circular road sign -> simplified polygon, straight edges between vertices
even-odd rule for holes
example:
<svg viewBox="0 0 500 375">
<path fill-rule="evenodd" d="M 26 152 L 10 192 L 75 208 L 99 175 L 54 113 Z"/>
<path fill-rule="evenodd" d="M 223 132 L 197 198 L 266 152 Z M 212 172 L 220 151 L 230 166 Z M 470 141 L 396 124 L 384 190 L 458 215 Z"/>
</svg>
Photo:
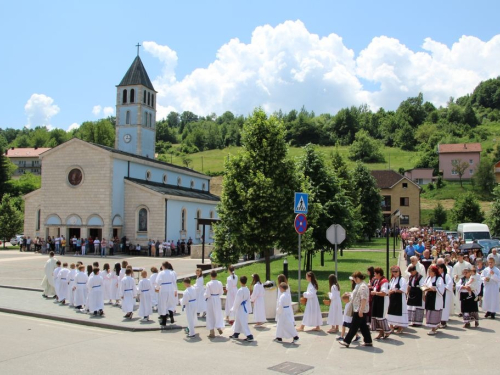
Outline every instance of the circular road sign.
<svg viewBox="0 0 500 375">
<path fill-rule="evenodd" d="M 295 224 L 295 229 L 297 233 L 302 235 L 303 234 L 306 232 L 307 226 L 307 219 L 305 215 L 303 214 L 298 214 L 296 216 L 294 224 Z"/>
</svg>

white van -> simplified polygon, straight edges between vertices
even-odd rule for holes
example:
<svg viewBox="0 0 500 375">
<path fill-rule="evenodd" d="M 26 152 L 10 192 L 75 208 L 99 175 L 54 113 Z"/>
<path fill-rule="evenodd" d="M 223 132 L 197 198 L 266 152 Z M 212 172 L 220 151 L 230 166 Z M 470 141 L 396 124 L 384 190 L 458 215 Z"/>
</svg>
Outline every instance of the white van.
<svg viewBox="0 0 500 375">
<path fill-rule="evenodd" d="M 475 240 L 484 239 L 491 239 L 489 228 L 486 224 L 474 223 L 462 223 L 458 225 L 457 232 L 460 237 L 465 240 L 466 243 L 471 243 Z"/>
</svg>

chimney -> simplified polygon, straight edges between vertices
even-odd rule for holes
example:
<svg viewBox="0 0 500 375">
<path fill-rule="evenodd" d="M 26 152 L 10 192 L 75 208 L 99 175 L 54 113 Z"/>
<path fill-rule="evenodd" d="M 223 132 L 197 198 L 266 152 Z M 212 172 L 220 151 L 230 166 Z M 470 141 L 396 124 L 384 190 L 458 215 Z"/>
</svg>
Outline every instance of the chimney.
<svg viewBox="0 0 500 375">
<path fill-rule="evenodd" d="M 467 149 L 467 144 L 464 143 L 464 149 Z"/>
<path fill-rule="evenodd" d="M 39 148 L 36 146 L 33 148 L 36 150 Z"/>
</svg>

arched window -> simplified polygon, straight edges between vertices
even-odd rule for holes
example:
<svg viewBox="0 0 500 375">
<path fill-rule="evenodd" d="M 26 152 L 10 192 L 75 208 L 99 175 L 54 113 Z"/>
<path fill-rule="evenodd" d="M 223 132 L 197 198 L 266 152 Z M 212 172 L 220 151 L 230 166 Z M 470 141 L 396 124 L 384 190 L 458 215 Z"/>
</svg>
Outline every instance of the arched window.
<svg viewBox="0 0 500 375">
<path fill-rule="evenodd" d="M 152 94 L 151 97 L 151 107 L 154 107 L 154 94 Z"/>
<path fill-rule="evenodd" d="M 151 180 L 151 171 L 149 170 L 147 170 L 146 175 L 146 180 L 149 181 Z"/>
<path fill-rule="evenodd" d="M 149 126 L 152 127 L 152 115 L 150 112 L 149 117 Z"/>
<path fill-rule="evenodd" d="M 146 208 L 141 208 L 138 212 L 138 231 L 141 232 L 147 232 L 148 224 L 148 212 Z"/>
<path fill-rule="evenodd" d="M 181 229 L 182 231 L 186 231 L 187 225 L 186 220 L 187 216 L 187 212 L 185 208 L 183 208 L 181 212 Z"/>
<path fill-rule="evenodd" d="M 150 100 L 151 96 L 149 92 L 148 91 L 148 95 L 147 104 L 150 105 Z"/>
<path fill-rule="evenodd" d="M 144 113 L 144 118 L 143 125 L 146 126 L 147 126 L 147 121 L 148 119 L 147 112 Z"/>
<path fill-rule="evenodd" d="M 205 191 L 206 187 L 206 185 L 204 182 L 202 185 L 202 191 Z"/>
<path fill-rule="evenodd" d="M 122 95 L 122 104 L 126 104 L 127 102 L 127 91 L 128 90 L 124 89 Z"/>
<path fill-rule="evenodd" d="M 198 221 L 201 217 L 201 209 L 200 211 L 198 208 L 196 217 L 197 219 L 197 224 L 198 222 Z M 197 225 L 197 230 L 200 230 L 200 225 Z"/>
<path fill-rule="evenodd" d="M 163 174 L 163 183 L 166 184 L 167 184 L 167 174 Z"/>
<path fill-rule="evenodd" d="M 193 189 L 195 187 L 195 183 L 194 180 L 191 180 L 190 184 L 190 188 Z"/>
<path fill-rule="evenodd" d="M 127 125 L 130 124 L 130 111 L 126 111 L 126 123 Z"/>
<path fill-rule="evenodd" d="M 143 92 L 143 103 L 146 104 L 146 96 L 147 94 L 145 89 Z"/>
<path fill-rule="evenodd" d="M 36 231 L 39 231 L 40 229 L 41 213 L 41 209 L 39 209 L 37 210 L 36 223 Z"/>
<path fill-rule="evenodd" d="M 132 89 L 130 91 L 130 103 L 134 103 L 135 101 L 135 91 L 136 90 Z"/>
</svg>

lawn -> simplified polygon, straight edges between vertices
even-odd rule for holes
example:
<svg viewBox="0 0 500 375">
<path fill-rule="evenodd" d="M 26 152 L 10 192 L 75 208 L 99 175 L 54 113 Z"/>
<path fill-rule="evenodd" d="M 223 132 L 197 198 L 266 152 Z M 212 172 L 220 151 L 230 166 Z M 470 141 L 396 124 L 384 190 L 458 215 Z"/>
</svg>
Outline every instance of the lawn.
<svg viewBox="0 0 500 375">
<path fill-rule="evenodd" d="M 345 251 L 343 257 L 339 256 L 338 267 L 338 272 L 341 294 L 351 290 L 351 282 L 348 277 L 354 272 L 359 270 L 365 274 L 368 266 L 381 267 L 385 270 L 386 252 Z M 313 258 L 313 271 L 318 279 L 319 289 L 318 294 L 322 311 L 328 311 L 328 307 L 324 305 L 322 301 L 329 293 L 328 278 L 329 274 L 334 274 L 335 266 L 335 262 L 331 259 L 332 254 L 325 253 L 325 266 L 321 267 L 319 254 Z M 293 256 L 286 256 L 289 266 L 289 284 L 290 284 L 294 301 L 297 301 L 298 273 L 298 260 Z M 256 263 L 239 269 L 234 272 L 239 276 L 246 275 L 251 281 L 251 275 L 255 273 L 259 275 L 263 281 L 265 274 L 265 263 Z M 271 263 L 271 279 L 276 282 L 277 276 L 283 272 L 283 259 L 276 260 Z M 301 292 L 306 291 L 308 282 L 305 279 L 305 272 L 302 271 Z M 227 272 L 222 272 L 218 274 L 218 279 L 225 285 L 228 274 Z M 391 246 L 390 259 L 390 265 L 397 264 L 397 259 L 392 258 L 392 248 Z M 178 283 L 178 289 L 184 290 L 182 283 Z M 205 283 L 209 281 L 209 276 L 205 276 Z"/>
<path fill-rule="evenodd" d="M 387 239 L 386 237 L 383 237 L 379 238 L 374 238 L 370 241 L 361 241 L 353 244 L 351 248 L 353 249 L 372 250 L 385 250 L 387 245 Z M 394 244 L 394 238 L 390 236 L 389 240 L 390 250 L 392 251 Z M 400 244 L 398 240 L 396 243 L 396 248 L 397 250 L 399 245 L 400 247 Z"/>
</svg>

